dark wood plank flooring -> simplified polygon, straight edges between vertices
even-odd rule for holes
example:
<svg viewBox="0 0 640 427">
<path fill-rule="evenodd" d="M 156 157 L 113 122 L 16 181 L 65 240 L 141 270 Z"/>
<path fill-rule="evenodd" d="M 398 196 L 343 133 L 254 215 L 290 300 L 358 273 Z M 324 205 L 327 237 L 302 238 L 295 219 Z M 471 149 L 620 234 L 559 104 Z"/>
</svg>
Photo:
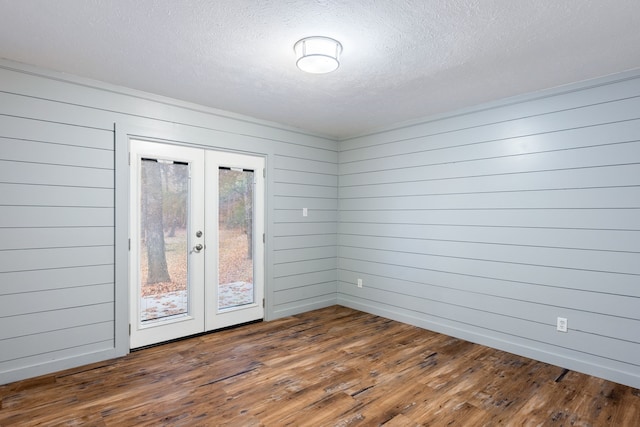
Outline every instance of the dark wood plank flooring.
<svg viewBox="0 0 640 427">
<path fill-rule="evenodd" d="M 340 306 L 335 306 L 270 322 L 259 323 L 189 339 L 135 352 L 125 357 L 15 383 L 0 386 L 0 425 L 183 426 L 476 426 L 514 425 L 521 426 L 640 426 L 640 392 L 635 389 L 496 350 Z"/>
</svg>

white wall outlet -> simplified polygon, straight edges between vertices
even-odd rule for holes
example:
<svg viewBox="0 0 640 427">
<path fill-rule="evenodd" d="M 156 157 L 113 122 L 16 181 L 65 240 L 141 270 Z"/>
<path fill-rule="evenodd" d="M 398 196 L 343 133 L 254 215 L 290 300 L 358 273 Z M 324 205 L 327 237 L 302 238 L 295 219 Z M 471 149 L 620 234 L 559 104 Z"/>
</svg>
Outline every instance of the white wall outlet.
<svg viewBox="0 0 640 427">
<path fill-rule="evenodd" d="M 360 278 L 358 278 L 357 281 L 357 286 L 358 288 L 362 288 L 363 286 L 363 280 Z"/>
<path fill-rule="evenodd" d="M 567 318 L 558 317 L 557 320 L 557 331 L 562 332 L 568 332 L 568 322 Z"/>
<path fill-rule="evenodd" d="M 302 213 L 303 217 L 307 217 L 308 215 L 308 207 L 307 209 L 306 207 L 302 209 Z"/>
</svg>

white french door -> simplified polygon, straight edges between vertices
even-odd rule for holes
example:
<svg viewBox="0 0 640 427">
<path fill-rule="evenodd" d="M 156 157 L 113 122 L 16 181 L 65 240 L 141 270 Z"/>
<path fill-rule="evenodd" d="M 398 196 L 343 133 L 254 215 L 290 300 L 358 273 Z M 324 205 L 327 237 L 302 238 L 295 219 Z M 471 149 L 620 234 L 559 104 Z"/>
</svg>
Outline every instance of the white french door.
<svg viewBox="0 0 640 427">
<path fill-rule="evenodd" d="M 130 317 L 131 327 L 130 348 L 136 348 L 263 318 L 264 276 L 264 178 L 264 157 L 224 152 L 132 139 L 130 143 L 130 241 Z"/>
</svg>

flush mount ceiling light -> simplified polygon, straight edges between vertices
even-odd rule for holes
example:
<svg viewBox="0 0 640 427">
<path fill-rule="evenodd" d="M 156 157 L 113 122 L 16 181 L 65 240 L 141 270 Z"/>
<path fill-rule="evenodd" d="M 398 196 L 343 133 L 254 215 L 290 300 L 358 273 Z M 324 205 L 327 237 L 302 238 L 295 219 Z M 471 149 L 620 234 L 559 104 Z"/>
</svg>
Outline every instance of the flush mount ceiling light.
<svg viewBox="0 0 640 427">
<path fill-rule="evenodd" d="M 338 41 L 331 38 L 320 36 L 305 37 L 294 44 L 294 50 L 296 54 L 297 60 L 296 64 L 299 69 L 306 72 L 316 74 L 322 74 L 334 71 L 339 67 L 339 56 L 342 52 L 342 46 Z"/>
</svg>

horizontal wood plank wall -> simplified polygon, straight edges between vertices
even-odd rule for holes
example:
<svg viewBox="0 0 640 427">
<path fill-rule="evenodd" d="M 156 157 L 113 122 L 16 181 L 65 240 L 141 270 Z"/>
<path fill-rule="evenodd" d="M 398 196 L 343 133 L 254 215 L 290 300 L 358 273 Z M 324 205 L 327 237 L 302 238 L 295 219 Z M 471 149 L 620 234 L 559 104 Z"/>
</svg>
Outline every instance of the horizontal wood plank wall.
<svg viewBox="0 0 640 427">
<path fill-rule="evenodd" d="M 208 148 L 256 153 L 267 157 L 266 200 L 266 319 L 272 319 L 332 305 L 336 302 L 337 167 L 338 153 L 337 141 L 239 115 L 7 61 L 0 61 L 0 278 L 0 384 L 127 353 L 128 337 L 126 250 L 117 243 L 126 226 L 127 206 L 115 206 L 114 200 L 126 200 L 128 168 L 126 164 L 127 139 L 119 129 L 136 130 L 135 135 Z M 307 207 L 310 215 L 302 217 L 302 207 Z M 126 183 L 114 189 L 114 182 Z M 114 123 L 116 128 L 116 144 L 114 148 Z"/>
<path fill-rule="evenodd" d="M 627 74 L 486 106 L 341 142 L 339 169 L 338 303 L 403 321 L 640 388 L 640 76 Z M 568 318 L 568 333 L 556 332 L 556 317 Z M 363 279 L 363 289 L 356 286 L 357 278 Z"/>
<path fill-rule="evenodd" d="M 7 97 L 0 93 L 0 219 L 0 372 L 14 371 L 22 367 L 43 363 L 48 360 L 65 358 L 74 353 L 80 354 L 111 349 L 114 345 L 114 140 L 113 127 L 96 128 L 60 122 L 49 122 L 35 114 L 23 116 L 13 115 Z"/>
<path fill-rule="evenodd" d="M 278 317 L 300 312 L 300 307 L 314 308 L 326 306 L 330 301 L 336 302 L 337 294 L 337 152 L 325 152 L 312 159 L 297 156 L 293 154 L 279 154 L 274 157 L 274 200 L 275 204 L 274 219 L 274 308 Z M 307 208 L 307 217 L 303 216 L 303 208 Z"/>
</svg>

